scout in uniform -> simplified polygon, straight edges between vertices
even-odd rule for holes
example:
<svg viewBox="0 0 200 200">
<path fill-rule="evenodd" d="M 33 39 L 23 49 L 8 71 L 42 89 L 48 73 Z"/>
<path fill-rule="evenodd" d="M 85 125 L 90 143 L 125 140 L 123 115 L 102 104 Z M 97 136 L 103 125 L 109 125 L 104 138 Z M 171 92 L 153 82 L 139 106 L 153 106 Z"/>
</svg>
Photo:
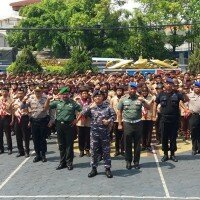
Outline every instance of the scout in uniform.
<svg viewBox="0 0 200 200">
<path fill-rule="evenodd" d="M 15 117 L 14 129 L 16 137 L 18 152 L 17 156 L 16 157 L 24 156 L 25 154 L 25 157 L 29 157 L 30 150 L 29 146 L 30 142 L 30 129 L 28 126 L 29 124 L 28 105 L 23 101 L 25 96 L 25 93 L 23 88 L 19 88 L 18 90 L 17 97 L 13 104 L 13 108 Z M 23 141 L 24 139 L 25 147 L 25 151 L 23 145 Z"/>
<path fill-rule="evenodd" d="M 8 148 L 8 153 L 9 155 L 12 154 L 12 145 L 11 130 L 11 126 L 13 126 L 14 121 L 14 117 L 13 113 L 12 104 L 13 103 L 10 97 L 9 96 L 9 89 L 7 88 L 3 88 L 1 92 L 2 96 L 0 98 L 0 154 L 5 152 L 4 151 L 3 139 L 4 131 L 6 136 Z"/>
</svg>

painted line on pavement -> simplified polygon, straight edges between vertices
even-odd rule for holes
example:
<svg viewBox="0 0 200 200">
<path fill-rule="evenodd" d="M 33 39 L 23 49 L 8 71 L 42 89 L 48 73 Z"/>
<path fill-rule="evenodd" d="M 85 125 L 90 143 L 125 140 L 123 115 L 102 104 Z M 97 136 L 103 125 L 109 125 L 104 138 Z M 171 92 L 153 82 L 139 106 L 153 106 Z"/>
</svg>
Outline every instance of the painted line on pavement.
<svg viewBox="0 0 200 200">
<path fill-rule="evenodd" d="M 5 199 L 14 198 L 18 199 L 37 198 L 35 199 L 44 198 L 63 198 L 97 198 L 103 198 L 107 199 L 116 198 L 125 199 L 123 198 L 130 199 L 180 199 L 187 200 L 185 199 L 194 200 L 200 200 L 200 197 L 168 197 L 148 196 L 137 196 L 119 195 L 85 195 L 41 195 L 31 196 L 21 195 L 17 195 L 15 196 L 0 196 L 1 199 Z"/>
<path fill-rule="evenodd" d="M 12 178 L 21 168 L 30 158 L 33 153 L 36 153 L 34 152 L 35 151 L 31 152 L 30 156 L 23 161 L 9 176 L 3 181 L 5 182 L 2 182 L 0 186 L 0 191 L 8 182 L 8 181 L 12 179 Z"/>
<path fill-rule="evenodd" d="M 169 190 L 168 189 L 165 181 L 164 176 L 161 169 L 158 159 L 156 152 L 153 145 L 152 146 L 152 150 L 154 157 L 157 167 L 160 177 L 163 187 L 166 197 L 166 198 L 170 198 Z"/>
</svg>

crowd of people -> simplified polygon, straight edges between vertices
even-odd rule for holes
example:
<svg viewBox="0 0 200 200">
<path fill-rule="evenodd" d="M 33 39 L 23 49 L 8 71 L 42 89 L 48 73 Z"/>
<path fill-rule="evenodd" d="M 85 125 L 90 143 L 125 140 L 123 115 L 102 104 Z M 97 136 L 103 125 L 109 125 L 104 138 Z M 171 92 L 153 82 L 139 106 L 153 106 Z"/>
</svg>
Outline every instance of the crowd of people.
<svg viewBox="0 0 200 200">
<path fill-rule="evenodd" d="M 125 157 L 126 167 L 129 171 L 132 167 L 140 169 L 140 157 L 141 151 L 152 151 L 152 139 L 153 127 L 155 126 L 156 141 L 155 145 L 161 144 L 164 155 L 160 161 L 164 162 L 170 159 L 175 162 L 179 161 L 175 155 L 177 148 L 176 140 L 177 142 L 178 133 L 182 134 L 184 140 L 192 139 L 192 155 L 194 156 L 200 152 L 200 74 L 194 75 L 187 72 L 183 73 L 173 70 L 161 74 L 141 73 L 139 71 L 132 75 L 121 73 L 102 74 L 104 73 L 93 74 L 89 71 L 85 74 L 77 74 L 72 76 L 40 74 L 34 74 L 30 72 L 20 75 L 4 74 L 0 74 L 0 154 L 4 153 L 4 142 L 3 138 L 5 133 L 7 143 L 8 155 L 12 154 L 13 147 L 11 134 L 13 130 L 16 137 L 18 152 L 16 157 L 24 156 L 29 158 L 30 154 L 30 139 L 32 134 L 35 153 L 36 155 L 33 160 L 34 163 L 39 161 L 46 162 L 47 143 L 46 139 L 50 136 L 52 132 L 56 132 L 58 145 L 60 153 L 60 163 L 56 170 L 67 168 L 72 171 L 73 167 L 74 151 L 73 146 L 76 133 L 78 138 L 78 145 L 80 152 L 80 157 L 87 156 L 91 158 L 91 171 L 87 177 L 93 177 L 97 175 L 98 162 L 104 159 L 105 169 L 105 173 L 108 178 L 112 178 L 110 150 L 111 142 L 114 139 L 115 147 L 115 156 L 121 155 Z M 133 147 L 134 153 L 131 152 Z M 170 158 L 168 153 L 170 150 Z"/>
</svg>

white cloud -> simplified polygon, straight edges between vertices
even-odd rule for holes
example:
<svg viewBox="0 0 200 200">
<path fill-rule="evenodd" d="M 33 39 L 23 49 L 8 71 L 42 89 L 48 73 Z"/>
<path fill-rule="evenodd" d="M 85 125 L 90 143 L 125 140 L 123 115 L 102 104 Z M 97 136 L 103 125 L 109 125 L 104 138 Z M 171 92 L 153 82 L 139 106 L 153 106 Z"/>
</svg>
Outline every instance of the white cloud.
<svg viewBox="0 0 200 200">
<path fill-rule="evenodd" d="M 0 19 L 8 17 L 15 15 L 17 15 L 17 12 L 13 11 L 11 6 L 9 5 L 10 3 L 18 1 L 19 0 L 0 0 L 0 6 L 1 4 L 0 9 Z"/>
</svg>

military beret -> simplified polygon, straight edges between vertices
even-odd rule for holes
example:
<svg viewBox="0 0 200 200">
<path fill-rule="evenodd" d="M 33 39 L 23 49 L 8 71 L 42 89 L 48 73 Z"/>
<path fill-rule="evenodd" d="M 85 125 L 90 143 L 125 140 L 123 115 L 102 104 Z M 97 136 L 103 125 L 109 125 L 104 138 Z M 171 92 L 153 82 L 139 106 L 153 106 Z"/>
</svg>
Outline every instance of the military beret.
<svg viewBox="0 0 200 200">
<path fill-rule="evenodd" d="M 96 90 L 94 91 L 92 96 L 94 97 L 100 95 L 104 95 L 105 93 L 103 91 L 99 90 Z"/>
<path fill-rule="evenodd" d="M 193 84 L 197 87 L 200 87 L 200 81 L 198 81 Z"/>
<path fill-rule="evenodd" d="M 69 87 L 62 87 L 59 92 L 60 94 L 64 94 L 69 93 L 70 90 Z"/>
<path fill-rule="evenodd" d="M 166 83 L 169 83 L 174 84 L 174 82 L 172 78 L 167 78 Z"/>
<path fill-rule="evenodd" d="M 137 88 L 137 84 L 134 82 L 130 82 L 129 85 L 131 88 Z"/>
</svg>

